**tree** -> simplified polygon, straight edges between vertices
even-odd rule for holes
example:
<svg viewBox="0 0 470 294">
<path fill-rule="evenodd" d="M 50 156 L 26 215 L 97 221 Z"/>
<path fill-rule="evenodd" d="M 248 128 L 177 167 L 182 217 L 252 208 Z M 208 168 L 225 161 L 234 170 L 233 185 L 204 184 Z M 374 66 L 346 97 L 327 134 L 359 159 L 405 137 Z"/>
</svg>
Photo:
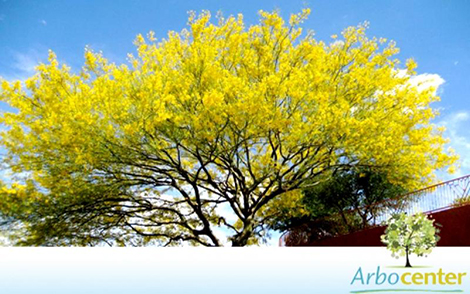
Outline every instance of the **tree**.
<svg viewBox="0 0 470 294">
<path fill-rule="evenodd" d="M 407 192 L 403 187 L 389 182 L 385 172 L 366 168 L 340 171 L 327 176 L 325 180 L 312 186 L 308 186 L 301 191 L 301 195 L 297 201 L 287 201 L 297 203 L 298 207 L 294 208 L 284 205 L 283 196 L 279 197 L 271 202 L 269 213 L 272 217 L 272 227 L 279 230 L 288 231 L 290 236 L 304 235 L 308 239 L 296 240 L 303 244 L 329 236 L 351 233 L 365 228 L 375 223 L 375 219 L 384 209 L 399 208 L 405 206 L 407 202 L 397 197 Z"/>
<path fill-rule="evenodd" d="M 428 255 L 436 245 L 439 239 L 438 232 L 440 231 L 433 226 L 434 220 L 428 219 L 424 213 L 418 213 L 410 216 L 405 213 L 393 215 L 388 221 L 384 235 L 381 236 L 382 241 L 392 253 L 392 256 L 397 258 L 400 256 L 406 256 L 406 263 L 405 267 L 411 267 L 409 260 L 409 254 L 414 253 L 418 256 Z"/>
<path fill-rule="evenodd" d="M 366 38 L 364 25 L 348 28 L 330 44 L 315 40 L 311 31 L 303 36 L 300 25 L 310 11 L 305 10 L 285 23 L 278 13 L 261 12 L 260 24 L 245 28 L 242 16 L 219 18 L 217 23 L 211 23 L 209 12 L 190 15 L 188 28 L 179 33 L 170 32 L 167 39 L 157 42 L 152 32 L 147 39 L 139 35 L 136 40 L 138 56 L 129 56 L 129 64 L 117 65 L 106 60 L 102 54 L 85 50 L 85 66 L 78 73 L 61 64 L 51 51 L 48 64 L 37 66 L 37 73 L 24 83 L 3 81 L 0 97 L 16 111 L 5 111 L 1 119 L 4 126 L 1 143 L 7 151 L 5 166 L 19 178 L 3 185 L 0 207 L 4 218 L 16 227 L 17 244 L 36 245 L 94 245 L 106 242 L 112 245 L 176 245 L 186 241 L 194 245 L 223 246 L 223 239 L 216 229 L 221 228 L 230 232 L 228 241 L 234 246 L 254 244 L 265 239 L 266 227 L 263 211 L 272 200 L 332 171 L 357 166 L 386 167 L 389 180 L 410 187 L 432 180 L 434 169 L 451 166 L 456 157 L 444 150 L 442 131 L 429 122 L 437 113 L 430 108 L 430 103 L 436 100 L 435 89 L 420 90 L 409 82 L 416 64 L 410 59 L 403 68 L 393 57 L 398 51 L 393 42 Z"/>
</svg>

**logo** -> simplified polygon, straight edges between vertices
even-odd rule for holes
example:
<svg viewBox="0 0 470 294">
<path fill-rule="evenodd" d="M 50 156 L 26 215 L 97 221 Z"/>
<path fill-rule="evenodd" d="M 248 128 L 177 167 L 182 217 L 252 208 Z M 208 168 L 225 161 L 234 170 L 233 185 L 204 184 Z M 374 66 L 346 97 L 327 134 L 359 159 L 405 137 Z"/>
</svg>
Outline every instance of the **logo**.
<svg viewBox="0 0 470 294">
<path fill-rule="evenodd" d="M 420 271 L 406 271 L 401 273 L 393 272 L 386 272 L 382 270 L 380 266 L 377 266 L 376 270 L 372 272 L 367 272 L 363 271 L 362 267 L 359 267 L 351 281 L 350 285 L 388 285 L 393 286 L 399 284 L 405 286 L 428 285 L 462 285 L 467 273 L 463 272 L 456 273 L 452 272 L 444 272 L 442 268 L 440 268 L 436 271 L 428 271 L 424 272 Z M 374 292 L 373 290 L 362 290 L 358 291 L 351 291 L 351 293 L 359 293 Z M 392 291 L 397 289 L 377 289 L 375 292 L 385 292 L 384 290 Z M 449 292 L 448 290 L 436 291 L 435 290 L 431 291 L 426 292 Z M 453 290 L 450 292 L 464 292 L 461 290 Z M 421 290 L 425 292 L 425 288 Z"/>
<path fill-rule="evenodd" d="M 412 267 L 409 258 L 410 254 L 414 253 L 418 256 L 429 255 L 439 240 L 439 230 L 434 225 L 434 220 L 429 219 L 425 213 L 418 213 L 414 215 L 408 215 L 405 213 L 400 213 L 392 216 L 387 222 L 387 227 L 384 234 L 380 237 L 382 241 L 392 253 L 393 257 L 398 258 L 401 256 L 406 256 L 406 263 L 405 267 Z"/>
<path fill-rule="evenodd" d="M 454 293 L 463 292 L 462 287 L 467 277 L 467 272 L 457 272 L 446 270 L 442 268 L 437 268 L 418 266 L 413 268 L 410 261 L 410 256 L 412 253 L 418 256 L 427 256 L 436 245 L 439 239 L 438 234 L 440 230 L 435 227 L 434 221 L 428 218 L 425 214 L 421 213 L 409 216 L 404 213 L 400 213 L 392 216 L 387 222 L 387 227 L 384 234 L 380 237 L 382 241 L 392 253 L 392 256 L 398 259 L 402 256 L 406 258 L 404 266 L 399 267 L 395 266 L 385 267 L 378 266 L 368 269 L 361 267 L 358 268 L 350 281 L 350 285 L 356 288 L 349 293 L 369 293 L 380 292 L 385 293 L 400 292 L 404 293 L 419 292 L 448 293 Z"/>
</svg>

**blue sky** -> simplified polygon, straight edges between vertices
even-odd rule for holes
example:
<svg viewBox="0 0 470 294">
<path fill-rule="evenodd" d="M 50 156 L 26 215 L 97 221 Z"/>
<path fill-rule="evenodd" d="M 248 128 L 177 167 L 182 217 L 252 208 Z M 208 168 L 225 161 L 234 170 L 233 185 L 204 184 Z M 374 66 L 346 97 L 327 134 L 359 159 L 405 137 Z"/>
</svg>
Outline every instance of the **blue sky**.
<svg viewBox="0 0 470 294">
<path fill-rule="evenodd" d="M 0 76 L 8 80 L 24 79 L 33 74 L 35 65 L 46 59 L 48 49 L 52 49 L 61 61 L 66 63 L 74 69 L 79 69 L 83 62 L 84 47 L 88 46 L 97 51 L 103 51 L 104 56 L 117 63 L 126 62 L 126 54 L 136 52 L 132 43 L 137 33 L 145 34 L 152 30 L 159 39 L 166 37 L 168 30 L 179 31 L 186 26 L 188 11 L 193 10 L 199 12 L 204 9 L 210 11 L 215 15 L 219 10 L 225 15 L 243 13 L 247 24 L 255 24 L 258 19 L 257 13 L 260 9 L 270 11 L 277 8 L 286 19 L 292 13 L 296 13 L 306 6 L 313 11 L 303 27 L 315 30 L 318 39 L 329 40 L 331 35 L 340 33 L 343 28 L 367 21 L 371 24 L 367 35 L 395 40 L 401 50 L 398 57 L 402 60 L 412 57 L 417 61 L 419 77 L 431 77 L 439 87 L 442 100 L 433 106 L 441 110 L 441 115 L 434 123 L 448 127 L 445 135 L 451 139 L 451 145 L 461 157 L 461 168 L 455 175 L 439 174 L 442 180 L 470 173 L 470 160 L 467 156 L 470 152 L 470 29 L 470 1 L 461 0 L 383 1 L 366 0 L 358 1 L 295 1 L 244 1 L 128 1 L 118 0 L 72 1 L 44 0 L 40 1 L 0 0 Z"/>
</svg>

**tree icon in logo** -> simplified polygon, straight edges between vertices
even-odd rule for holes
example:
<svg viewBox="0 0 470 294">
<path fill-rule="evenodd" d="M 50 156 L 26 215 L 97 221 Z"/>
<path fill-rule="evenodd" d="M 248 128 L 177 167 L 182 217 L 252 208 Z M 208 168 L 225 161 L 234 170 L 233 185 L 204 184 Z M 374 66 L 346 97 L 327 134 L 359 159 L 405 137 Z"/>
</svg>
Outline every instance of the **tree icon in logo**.
<svg viewBox="0 0 470 294">
<path fill-rule="evenodd" d="M 408 215 L 405 213 L 400 213 L 392 216 L 387 222 L 387 227 L 384 234 L 381 236 L 381 240 L 392 253 L 392 256 L 398 258 L 406 255 L 406 263 L 405 267 L 411 267 L 409 260 L 409 255 L 412 253 L 421 256 L 429 254 L 436 245 L 440 237 L 436 234 L 440 232 L 434 225 L 434 220 L 428 219 L 427 215 L 423 213 L 419 213 L 412 215 Z"/>
</svg>

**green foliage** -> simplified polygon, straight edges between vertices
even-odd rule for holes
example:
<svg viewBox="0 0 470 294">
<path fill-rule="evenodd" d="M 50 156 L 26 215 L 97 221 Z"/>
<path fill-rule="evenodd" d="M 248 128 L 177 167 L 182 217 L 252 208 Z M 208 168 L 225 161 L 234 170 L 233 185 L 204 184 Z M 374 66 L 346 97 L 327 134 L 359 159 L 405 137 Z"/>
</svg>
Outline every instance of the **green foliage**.
<svg viewBox="0 0 470 294">
<path fill-rule="evenodd" d="M 396 197 L 403 194 L 407 191 L 399 185 L 391 183 L 387 178 L 385 173 L 367 168 L 358 168 L 360 169 L 341 171 L 329 176 L 329 178 L 317 184 L 303 189 L 298 206 L 294 211 L 298 213 L 292 213 L 292 209 L 287 209 L 284 203 L 280 201 L 275 202 L 277 213 L 272 222 L 272 228 L 280 230 L 302 230 L 310 232 L 310 241 L 327 236 L 331 236 L 353 232 L 369 226 L 374 219 L 383 209 L 403 205 L 405 204 Z"/>
<path fill-rule="evenodd" d="M 454 200 L 452 204 L 453 207 L 458 207 L 468 205 L 470 204 L 470 195 L 466 195 L 468 196 L 461 197 L 457 199 Z"/>
<path fill-rule="evenodd" d="M 413 253 L 419 256 L 430 254 L 432 250 L 436 245 L 439 239 L 438 235 L 439 231 L 434 225 L 434 220 L 429 219 L 425 213 L 418 213 L 414 215 L 408 215 L 405 213 L 400 213 L 392 216 L 387 222 L 387 227 L 384 234 L 381 237 L 382 242 L 387 245 L 387 248 L 392 252 L 392 256 L 397 258 L 405 256 L 407 257 L 407 266 L 410 266 L 408 260 L 408 255 Z"/>
<path fill-rule="evenodd" d="M 404 188 L 388 181 L 385 173 L 378 172 L 367 169 L 359 169 L 359 170 L 343 172 L 333 176 L 331 180 L 319 184 L 309 189 L 304 190 L 305 195 L 304 202 L 309 211 L 312 216 L 319 216 L 342 212 L 346 209 L 358 209 L 358 213 L 363 221 L 363 226 L 374 216 L 374 205 L 381 201 L 388 199 L 392 199 L 406 192 Z"/>
</svg>

